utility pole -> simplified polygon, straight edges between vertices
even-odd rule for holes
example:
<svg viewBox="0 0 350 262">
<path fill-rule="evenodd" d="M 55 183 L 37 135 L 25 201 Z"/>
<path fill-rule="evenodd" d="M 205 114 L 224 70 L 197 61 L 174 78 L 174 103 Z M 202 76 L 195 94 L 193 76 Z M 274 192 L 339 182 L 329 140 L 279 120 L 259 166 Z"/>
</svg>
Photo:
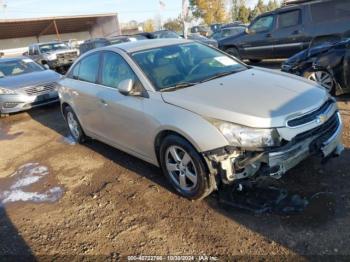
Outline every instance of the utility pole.
<svg viewBox="0 0 350 262">
<path fill-rule="evenodd" d="M 188 31 L 188 27 L 189 11 L 189 4 L 188 0 L 182 0 L 182 14 L 183 30 L 183 34 L 185 39 L 187 39 Z"/>
<path fill-rule="evenodd" d="M 6 13 L 5 13 L 7 6 L 6 0 L 0 0 L 0 10 L 3 11 L 3 18 L 7 18 L 5 16 Z"/>
</svg>

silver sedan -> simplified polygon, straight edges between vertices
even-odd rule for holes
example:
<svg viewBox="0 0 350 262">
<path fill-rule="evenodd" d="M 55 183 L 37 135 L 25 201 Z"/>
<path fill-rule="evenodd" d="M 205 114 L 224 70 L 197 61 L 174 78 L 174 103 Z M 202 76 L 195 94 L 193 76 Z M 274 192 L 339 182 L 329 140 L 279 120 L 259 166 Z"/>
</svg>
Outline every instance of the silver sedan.
<svg viewBox="0 0 350 262">
<path fill-rule="evenodd" d="M 5 116 L 11 113 L 27 110 L 31 108 L 44 105 L 55 102 L 58 102 L 57 83 L 60 79 L 61 75 L 53 71 L 47 69 L 36 63 L 31 59 L 22 57 L 24 58 L 4 58 L 0 59 L 0 112 L 1 116 Z"/>
<path fill-rule="evenodd" d="M 163 172 L 173 186 L 181 195 L 191 199 L 201 199 L 217 188 L 220 183 L 228 184 L 261 176 L 270 176 L 276 179 L 314 153 L 322 157 L 341 154 L 343 147 L 341 141 L 342 124 L 335 101 L 325 89 L 310 81 L 291 75 L 265 69 L 250 67 L 230 56 L 214 48 L 193 41 L 177 39 L 132 42 L 90 51 L 77 60 L 60 84 L 59 93 L 63 113 L 70 131 L 77 141 L 82 142 L 88 137 L 97 139 L 162 168 Z"/>
</svg>

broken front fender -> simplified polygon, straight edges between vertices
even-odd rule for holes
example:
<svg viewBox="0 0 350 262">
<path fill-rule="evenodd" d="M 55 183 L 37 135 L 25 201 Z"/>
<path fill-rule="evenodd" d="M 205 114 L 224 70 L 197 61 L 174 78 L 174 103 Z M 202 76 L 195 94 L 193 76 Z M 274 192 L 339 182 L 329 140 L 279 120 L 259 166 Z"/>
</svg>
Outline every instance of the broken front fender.
<svg viewBox="0 0 350 262">
<path fill-rule="evenodd" d="M 272 150 L 266 150 L 262 152 L 250 152 L 230 147 L 222 148 L 206 152 L 203 155 L 207 162 L 211 173 L 218 174 L 223 182 L 227 184 L 231 183 L 236 180 L 254 177 L 255 176 L 270 176 L 275 178 L 279 178 L 289 170 L 299 164 L 299 163 L 312 155 L 316 155 L 322 158 L 327 158 L 333 155 L 340 155 L 344 148 L 341 140 L 343 127 L 340 114 L 336 113 L 332 119 L 332 125 L 327 124 L 327 128 L 316 133 L 309 131 L 311 134 L 303 133 L 303 138 L 298 141 L 293 141 L 282 147 Z"/>
</svg>

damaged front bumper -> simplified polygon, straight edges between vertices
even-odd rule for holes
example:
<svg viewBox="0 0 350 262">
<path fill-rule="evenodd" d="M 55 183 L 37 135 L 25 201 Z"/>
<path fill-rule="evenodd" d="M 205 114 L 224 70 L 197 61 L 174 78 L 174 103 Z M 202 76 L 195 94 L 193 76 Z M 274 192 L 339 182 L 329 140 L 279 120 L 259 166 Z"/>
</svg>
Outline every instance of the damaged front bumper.
<svg viewBox="0 0 350 262">
<path fill-rule="evenodd" d="M 281 178 L 286 172 L 300 163 L 300 162 L 313 155 L 319 156 L 324 159 L 336 155 L 340 155 L 344 149 L 341 139 L 343 126 L 340 115 L 338 112 L 324 125 L 327 128 L 319 129 L 314 129 L 299 135 L 287 144 L 276 149 L 267 149 L 261 152 L 260 151 L 254 152 L 225 148 L 219 149 L 204 153 L 204 156 L 209 166 L 210 171 L 220 175 L 223 182 L 227 184 L 231 183 L 236 180 L 243 179 L 255 176 L 270 176 L 276 178 Z"/>
</svg>

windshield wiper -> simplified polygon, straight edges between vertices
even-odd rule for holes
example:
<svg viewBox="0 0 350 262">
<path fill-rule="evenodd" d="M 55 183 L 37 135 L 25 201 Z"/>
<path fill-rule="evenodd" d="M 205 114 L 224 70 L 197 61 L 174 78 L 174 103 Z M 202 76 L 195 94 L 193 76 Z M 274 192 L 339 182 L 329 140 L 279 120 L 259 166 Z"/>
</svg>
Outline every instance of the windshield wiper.
<svg viewBox="0 0 350 262">
<path fill-rule="evenodd" d="M 182 82 L 180 83 L 179 83 L 173 86 L 162 89 L 159 91 L 166 92 L 171 91 L 184 88 L 196 85 L 197 84 L 199 83 L 186 82 Z"/>
<path fill-rule="evenodd" d="M 231 70 L 233 71 L 224 72 L 216 74 L 213 76 L 209 78 L 205 79 L 199 82 L 201 83 L 206 82 L 222 77 L 232 74 L 242 71 L 240 70 Z"/>
</svg>

